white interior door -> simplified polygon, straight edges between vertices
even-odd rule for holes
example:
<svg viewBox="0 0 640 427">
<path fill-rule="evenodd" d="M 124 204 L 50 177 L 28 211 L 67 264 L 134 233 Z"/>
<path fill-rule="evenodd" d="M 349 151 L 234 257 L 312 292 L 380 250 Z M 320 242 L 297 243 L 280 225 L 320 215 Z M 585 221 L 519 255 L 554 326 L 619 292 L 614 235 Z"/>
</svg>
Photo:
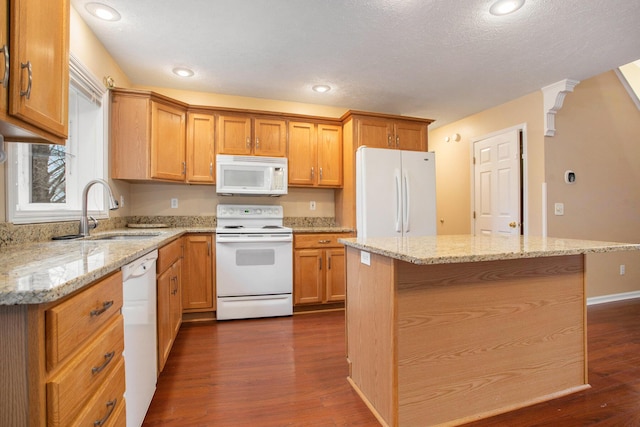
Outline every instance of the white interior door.
<svg viewBox="0 0 640 427">
<path fill-rule="evenodd" d="M 517 129 L 508 131 L 474 142 L 474 196 L 475 234 L 490 234 L 517 235 L 521 233 L 521 197 L 520 168 L 521 162 L 519 133 Z"/>
</svg>

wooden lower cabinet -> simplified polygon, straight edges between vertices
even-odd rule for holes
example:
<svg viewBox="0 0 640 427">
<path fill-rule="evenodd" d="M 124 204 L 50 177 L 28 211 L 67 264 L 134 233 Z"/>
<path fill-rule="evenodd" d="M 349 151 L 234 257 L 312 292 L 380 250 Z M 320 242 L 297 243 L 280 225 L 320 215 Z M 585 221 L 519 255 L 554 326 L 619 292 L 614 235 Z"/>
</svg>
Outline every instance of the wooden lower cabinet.
<svg viewBox="0 0 640 427">
<path fill-rule="evenodd" d="M 183 313 L 214 312 L 216 307 L 215 288 L 214 284 L 215 280 L 215 253 L 214 238 L 213 234 L 188 234 L 183 237 L 185 245 L 185 255 L 183 269 L 182 292 L 182 303 Z"/>
<path fill-rule="evenodd" d="M 182 296 L 181 292 L 183 245 L 183 240 L 180 238 L 160 248 L 157 266 L 157 320 L 158 342 L 158 373 L 160 373 L 163 369 L 182 321 Z"/>
<path fill-rule="evenodd" d="M 312 234 L 294 234 L 294 305 L 325 304 L 345 301 L 345 253 L 343 245 L 337 242 L 337 238 L 353 237 L 352 233 L 316 233 Z"/>
<path fill-rule="evenodd" d="M 125 386 L 124 359 L 122 354 L 124 347 L 124 327 L 122 313 L 122 273 L 118 271 L 89 285 L 76 293 L 52 303 L 28 305 L 0 306 L 0 342 L 7 345 L 0 345 L 0 388 L 8 392 L 0 402 L 0 426 L 60 426 L 93 425 L 101 420 L 105 426 L 124 426 L 125 412 L 124 394 Z"/>
</svg>

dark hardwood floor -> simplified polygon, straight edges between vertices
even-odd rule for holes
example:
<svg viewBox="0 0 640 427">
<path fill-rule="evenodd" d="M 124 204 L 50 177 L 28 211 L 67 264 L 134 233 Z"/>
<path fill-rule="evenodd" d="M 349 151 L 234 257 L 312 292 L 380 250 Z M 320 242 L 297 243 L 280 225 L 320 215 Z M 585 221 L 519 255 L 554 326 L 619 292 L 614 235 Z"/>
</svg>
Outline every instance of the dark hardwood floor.
<svg viewBox="0 0 640 427">
<path fill-rule="evenodd" d="M 292 317 L 184 325 L 178 335 L 145 421 L 146 426 L 378 426 L 377 422 L 346 381 L 347 367 L 345 356 L 343 311 L 293 316 Z M 591 306 L 588 309 L 588 333 L 589 379 L 592 389 L 466 425 L 475 427 L 504 426 L 640 426 L 640 299 Z"/>
</svg>

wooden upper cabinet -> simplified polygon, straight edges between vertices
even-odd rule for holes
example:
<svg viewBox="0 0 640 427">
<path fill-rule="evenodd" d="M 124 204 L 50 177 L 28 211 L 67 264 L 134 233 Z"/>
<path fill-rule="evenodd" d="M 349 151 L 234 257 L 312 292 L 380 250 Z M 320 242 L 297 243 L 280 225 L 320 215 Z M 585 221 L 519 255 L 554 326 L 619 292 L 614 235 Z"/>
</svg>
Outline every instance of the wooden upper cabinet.
<svg viewBox="0 0 640 427">
<path fill-rule="evenodd" d="M 260 156 L 285 157 L 287 153 L 287 133 L 286 122 L 282 120 L 265 119 L 257 118 L 254 121 L 254 154 Z"/>
<path fill-rule="evenodd" d="M 40 142 L 46 141 L 63 145 L 68 135 L 69 52 L 69 24 L 70 8 L 68 0 L 12 0 L 10 9 L 7 0 L 1 0 L 0 5 L 0 48 L 2 48 L 2 58 L 9 61 L 9 69 L 4 66 L 6 61 L 2 61 L 0 77 L 4 83 L 0 100 L 0 132 L 13 141 Z"/>
<path fill-rule="evenodd" d="M 218 124 L 217 153 L 221 154 L 240 155 L 249 155 L 252 153 L 251 132 L 251 118 L 244 116 L 232 116 L 220 115 L 218 119 Z"/>
<path fill-rule="evenodd" d="M 328 187 L 338 187 L 342 185 L 343 168 L 342 135 L 342 127 L 334 125 L 318 124 L 317 139 L 318 137 L 318 167 L 319 171 L 318 176 L 318 185 Z"/>
<path fill-rule="evenodd" d="M 184 181 L 186 176 L 186 110 L 182 108 L 152 101 L 152 108 L 151 121 L 152 125 L 151 136 L 151 178 L 175 181 Z"/>
<path fill-rule="evenodd" d="M 357 124 L 358 146 L 366 146 L 376 148 L 393 148 L 391 144 L 393 129 L 393 125 L 389 120 L 363 119 L 358 119 Z"/>
<path fill-rule="evenodd" d="M 214 114 L 195 113 L 189 112 L 187 116 L 187 142 L 186 146 L 187 166 L 187 181 L 191 183 L 215 183 L 214 144 L 214 127 L 215 119 Z"/>
<path fill-rule="evenodd" d="M 342 185 L 342 127 L 337 125 L 307 123 L 303 122 L 289 122 L 289 146 L 288 155 L 289 163 L 288 167 L 289 171 L 288 181 L 290 186 L 338 187 Z"/>
<path fill-rule="evenodd" d="M 291 186 L 312 186 L 316 184 L 317 163 L 317 140 L 316 125 L 312 123 L 298 122 L 289 122 L 289 136 L 288 165 L 288 184 Z"/>
<path fill-rule="evenodd" d="M 220 115 L 218 120 L 217 154 L 266 156 L 277 157 L 285 157 L 287 153 L 287 129 L 285 120 L 261 118 L 248 115 Z"/>
<path fill-rule="evenodd" d="M 427 128 L 430 120 L 392 118 L 376 117 L 357 117 L 356 123 L 357 146 L 365 146 L 379 148 L 400 149 L 404 150 L 423 151 L 427 151 Z"/>
</svg>

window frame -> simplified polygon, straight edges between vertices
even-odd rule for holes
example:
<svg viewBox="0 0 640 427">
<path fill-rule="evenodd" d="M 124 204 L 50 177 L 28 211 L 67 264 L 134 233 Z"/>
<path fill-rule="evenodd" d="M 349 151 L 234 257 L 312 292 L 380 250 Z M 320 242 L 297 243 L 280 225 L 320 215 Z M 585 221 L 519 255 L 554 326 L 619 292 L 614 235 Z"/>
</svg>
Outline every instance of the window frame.
<svg viewBox="0 0 640 427">
<path fill-rule="evenodd" d="M 81 215 L 81 196 L 82 186 L 78 182 L 73 189 L 74 194 L 67 193 L 67 198 L 71 199 L 77 208 L 69 208 L 55 207 L 52 203 L 50 209 L 47 208 L 49 204 L 32 204 L 35 209 L 23 210 L 16 209 L 18 201 L 18 168 L 15 163 L 19 161 L 16 146 L 24 143 L 8 143 L 7 148 L 7 169 L 6 186 L 7 198 L 6 213 L 7 221 L 14 224 L 21 224 L 55 222 L 79 220 Z M 100 103 L 102 122 L 98 124 L 102 129 L 102 175 L 94 177 L 108 180 L 109 170 L 108 154 L 109 128 L 109 92 L 85 66 L 81 63 L 77 57 L 70 53 L 69 68 L 70 85 L 90 99 Z M 102 188 L 95 187 L 92 191 L 101 191 L 103 201 L 101 209 L 91 209 L 89 213 L 97 219 L 109 218 L 107 195 Z M 68 139 L 65 144 L 70 144 Z M 71 125 L 69 131 L 72 132 Z"/>
</svg>

